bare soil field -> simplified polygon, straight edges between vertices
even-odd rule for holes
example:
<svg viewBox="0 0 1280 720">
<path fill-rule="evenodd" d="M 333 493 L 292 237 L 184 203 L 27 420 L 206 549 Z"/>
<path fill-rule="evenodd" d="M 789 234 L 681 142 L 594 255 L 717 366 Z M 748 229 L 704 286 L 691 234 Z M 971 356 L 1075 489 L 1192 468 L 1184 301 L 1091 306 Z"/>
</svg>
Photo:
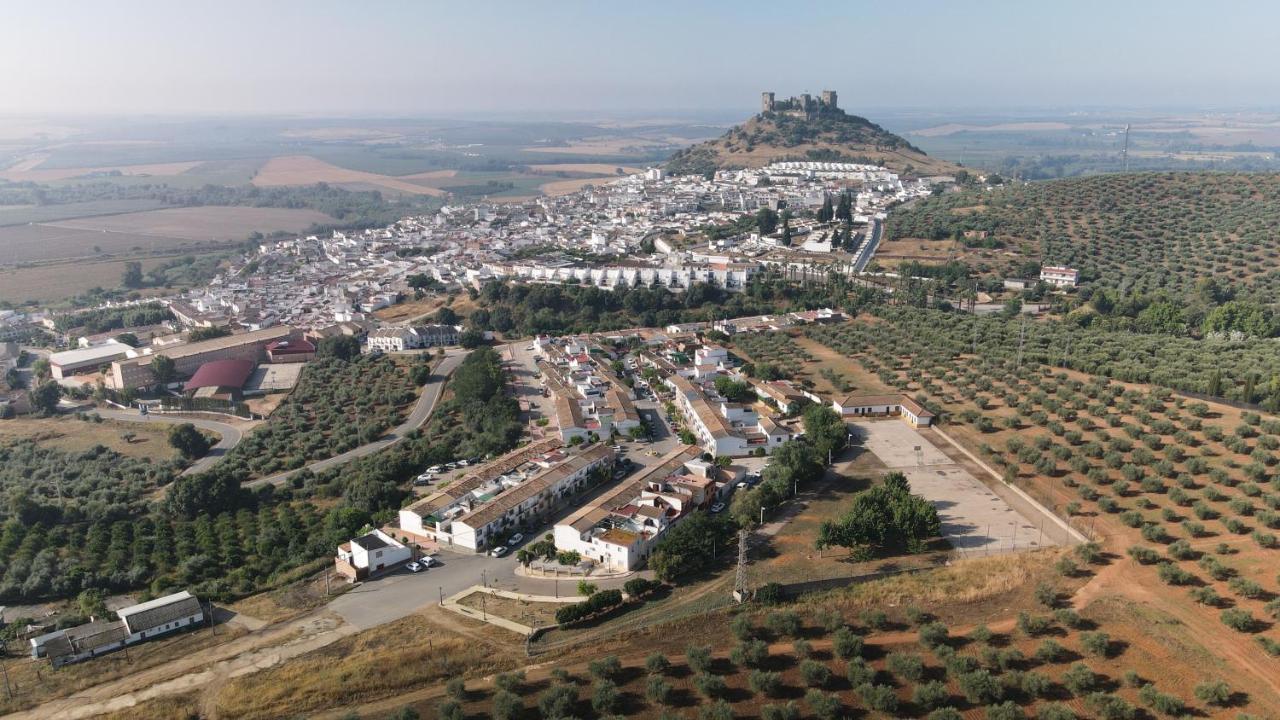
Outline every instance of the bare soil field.
<svg viewBox="0 0 1280 720">
<path fill-rule="evenodd" d="M 559 603 L 533 602 L 514 599 L 478 592 L 474 592 L 458 600 L 459 605 L 487 613 L 531 627 L 541 627 L 556 624 L 555 616 L 556 610 L 565 605 Z"/>
<path fill-rule="evenodd" d="M 20 225 L 0 228 L 0 265 L 43 261 L 93 257 L 100 254 L 126 255 L 132 253 L 144 253 L 196 246 L 197 242 L 187 238 L 178 238 L 124 231 L 108 232 L 82 227 L 61 227 L 53 225 Z"/>
<path fill-rule="evenodd" d="M 412 194 L 439 196 L 445 194 L 441 190 L 387 175 L 345 169 L 310 156 L 299 155 L 274 157 L 259 169 L 252 180 L 253 184 L 265 187 L 296 185 L 309 185 L 321 182 L 343 185 L 353 183 L 361 183 Z"/>
<path fill-rule="evenodd" d="M 109 234 L 133 234 L 170 239 L 196 241 L 242 241 L 255 231 L 264 233 L 274 231 L 301 232 L 313 225 L 332 222 L 333 218 L 320 212 L 308 209 L 206 206 L 202 207 L 174 208 L 46 223 L 48 227 L 94 231 Z"/>
</svg>

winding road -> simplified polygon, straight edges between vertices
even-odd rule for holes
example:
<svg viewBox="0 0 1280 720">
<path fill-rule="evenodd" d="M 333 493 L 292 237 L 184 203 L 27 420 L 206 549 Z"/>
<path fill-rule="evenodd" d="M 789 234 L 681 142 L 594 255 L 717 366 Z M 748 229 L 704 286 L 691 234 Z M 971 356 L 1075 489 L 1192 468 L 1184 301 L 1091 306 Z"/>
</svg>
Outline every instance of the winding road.
<svg viewBox="0 0 1280 720">
<path fill-rule="evenodd" d="M 412 431 L 421 427 L 430 417 L 442 393 L 444 385 L 449 377 L 467 355 L 468 351 L 450 351 L 434 370 L 431 378 L 423 387 L 422 392 L 405 422 L 377 440 L 332 457 L 314 462 L 303 467 L 246 482 L 243 486 L 254 487 L 270 484 L 278 486 L 303 469 L 318 472 L 382 450 L 400 441 Z"/>
<path fill-rule="evenodd" d="M 103 409 L 94 411 L 104 418 L 118 421 L 148 423 L 167 423 L 172 424 L 189 423 L 198 428 L 218 433 L 221 439 L 210 449 L 208 453 L 185 469 L 182 474 L 187 475 L 198 473 L 207 470 L 240 442 L 243 436 L 242 430 L 230 424 L 199 418 L 154 414 L 142 415 L 136 410 L 124 410 Z"/>
</svg>

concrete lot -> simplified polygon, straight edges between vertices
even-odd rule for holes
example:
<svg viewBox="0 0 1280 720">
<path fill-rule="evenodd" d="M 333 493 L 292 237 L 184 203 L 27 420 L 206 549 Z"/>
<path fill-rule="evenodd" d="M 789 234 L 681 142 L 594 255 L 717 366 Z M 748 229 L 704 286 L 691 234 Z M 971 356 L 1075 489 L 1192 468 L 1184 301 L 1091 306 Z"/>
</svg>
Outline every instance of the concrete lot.
<svg viewBox="0 0 1280 720">
<path fill-rule="evenodd" d="M 305 363 L 269 363 L 259 365 L 247 382 L 244 389 L 248 392 L 259 391 L 279 391 L 292 389 L 297 383 Z"/>
<path fill-rule="evenodd" d="M 906 475 L 914 492 L 926 498 L 936 506 L 942 521 L 943 536 L 959 551 L 966 554 L 994 554 L 1054 545 L 1052 528 L 1046 533 L 1043 519 L 1032 520 L 1020 513 L 963 467 L 956 463 L 918 432 L 899 419 L 859 422 L 854 427 L 864 446 L 887 466 Z"/>
</svg>

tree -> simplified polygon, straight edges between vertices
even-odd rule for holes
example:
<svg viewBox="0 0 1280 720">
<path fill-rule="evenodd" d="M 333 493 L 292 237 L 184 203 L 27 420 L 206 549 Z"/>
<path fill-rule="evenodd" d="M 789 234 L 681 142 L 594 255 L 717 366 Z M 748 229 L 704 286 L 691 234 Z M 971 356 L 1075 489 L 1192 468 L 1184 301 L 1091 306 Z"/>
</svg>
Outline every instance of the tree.
<svg viewBox="0 0 1280 720">
<path fill-rule="evenodd" d="M 839 201 L 834 214 L 835 219 L 848 223 L 852 221 L 852 196 L 848 190 L 841 193 Z"/>
<path fill-rule="evenodd" d="M 129 261 L 125 263 L 121 284 L 127 288 L 140 288 L 143 284 L 143 275 L 140 261 Z"/>
<path fill-rule="evenodd" d="M 208 452 L 211 445 L 210 440 L 191 423 L 183 423 L 169 427 L 168 435 L 168 441 L 171 446 L 178 450 L 184 458 L 191 460 L 201 457 Z"/>
<path fill-rule="evenodd" d="M 829 406 L 815 403 L 806 407 L 803 413 L 805 436 L 814 448 L 819 459 L 824 462 L 836 452 L 844 448 L 848 437 L 846 425 L 840 415 Z"/>
<path fill-rule="evenodd" d="M 157 383 L 161 385 L 167 385 L 175 379 L 176 373 L 175 365 L 172 359 L 164 355 L 156 355 L 149 364 L 152 373 Z"/>
<path fill-rule="evenodd" d="M 778 220 L 778 216 L 777 212 L 767 207 L 763 207 L 758 210 L 755 217 L 758 231 L 762 235 L 771 235 L 777 228 Z"/>
<path fill-rule="evenodd" d="M 352 336 L 339 335 L 321 339 L 317 345 L 317 357 L 321 358 L 330 357 L 345 361 L 350 361 L 360 356 L 361 347 L 359 340 Z"/>
<path fill-rule="evenodd" d="M 57 407 L 62 395 L 62 387 L 57 383 L 51 380 L 42 383 L 30 393 L 30 402 L 33 408 L 46 415 L 51 415 L 57 412 Z"/>
<path fill-rule="evenodd" d="M 851 509 L 835 520 L 823 521 L 815 544 L 819 549 L 834 546 L 850 548 L 877 548 L 913 552 L 922 552 L 928 539 L 938 536 L 941 530 L 941 523 L 935 507 L 925 499 L 911 494 L 906 478 L 900 473 L 891 473 L 885 476 L 883 483 L 859 494 L 855 499 Z"/>
</svg>

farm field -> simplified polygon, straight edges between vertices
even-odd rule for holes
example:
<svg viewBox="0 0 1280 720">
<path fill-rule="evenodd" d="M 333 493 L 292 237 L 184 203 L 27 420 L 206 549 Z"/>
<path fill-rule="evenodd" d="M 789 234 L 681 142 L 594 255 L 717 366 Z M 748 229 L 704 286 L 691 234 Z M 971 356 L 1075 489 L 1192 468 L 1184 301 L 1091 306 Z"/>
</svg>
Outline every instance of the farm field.
<svg viewBox="0 0 1280 720">
<path fill-rule="evenodd" d="M 108 288 L 119 286 L 127 261 L 119 260 L 97 261 L 57 262 L 16 267 L 0 267 L 0 301 L 19 303 L 34 301 L 41 303 L 55 303 L 88 291 L 95 287 Z M 144 273 L 168 259 L 162 258 L 139 258 Z M 161 288 L 138 291 L 144 295 L 159 295 L 170 292 Z M 4 234 L 4 229 L 0 227 L 0 239 Z"/>
<path fill-rule="evenodd" d="M 1280 640 L 1273 631 L 1280 612 L 1280 578 L 1274 574 L 1280 546 L 1274 531 L 1280 528 L 1280 490 L 1269 472 L 1280 444 L 1280 420 L 1218 404 L 1191 400 L 1152 388 L 1060 371 L 1030 363 L 1019 368 L 1008 355 L 992 353 L 981 362 L 939 350 L 936 336 L 927 340 L 907 323 L 880 322 L 814 329 L 808 335 L 856 359 L 895 388 L 916 396 L 944 414 L 947 430 L 978 451 L 1010 481 L 1103 537 L 1131 582 L 1121 594 L 1136 602 L 1151 602 L 1202 637 L 1218 637 L 1219 654 L 1274 697 L 1280 697 L 1277 670 Z"/>
<path fill-rule="evenodd" d="M 164 203 L 154 200 L 139 199 L 135 200 L 108 200 L 50 205 L 17 205 L 0 207 L 0 226 L 28 224 L 112 214 L 137 212 L 167 207 Z"/>
<path fill-rule="evenodd" d="M 422 185 L 392 176 L 344 168 L 307 155 L 272 157 L 256 172 L 252 179 L 254 185 L 266 187 L 292 185 L 307 185 L 323 182 L 341 185 L 353 184 L 370 185 L 397 192 L 438 196 L 445 194 L 436 188 Z"/>
<path fill-rule="evenodd" d="M 332 221 L 329 217 L 314 210 L 240 207 L 195 207 L 191 208 L 174 208 L 65 220 L 41 224 L 0 227 L 0 265 L 49 260 L 90 257 L 100 254 L 122 255 L 152 253 L 244 241 L 253 231 L 266 232 L 277 230 L 299 232 L 314 224 Z"/>
<path fill-rule="evenodd" d="M 1233 173 L 1134 173 L 1009 186 L 986 192 L 972 190 L 930 198 L 891 213 L 886 231 L 893 242 L 924 239 L 949 248 L 957 231 L 988 230 L 991 243 L 1005 246 L 1011 252 L 998 254 L 979 274 L 997 277 L 1022 277 L 1021 265 L 1026 261 L 1075 267 L 1094 287 L 1127 294 L 1167 293 L 1187 300 L 1197 295 L 1205 281 L 1213 280 L 1237 288 L 1236 294 L 1248 298 L 1273 298 L 1280 289 L 1280 276 L 1274 270 L 1280 251 L 1271 232 L 1280 221 L 1280 175 Z"/>
</svg>

